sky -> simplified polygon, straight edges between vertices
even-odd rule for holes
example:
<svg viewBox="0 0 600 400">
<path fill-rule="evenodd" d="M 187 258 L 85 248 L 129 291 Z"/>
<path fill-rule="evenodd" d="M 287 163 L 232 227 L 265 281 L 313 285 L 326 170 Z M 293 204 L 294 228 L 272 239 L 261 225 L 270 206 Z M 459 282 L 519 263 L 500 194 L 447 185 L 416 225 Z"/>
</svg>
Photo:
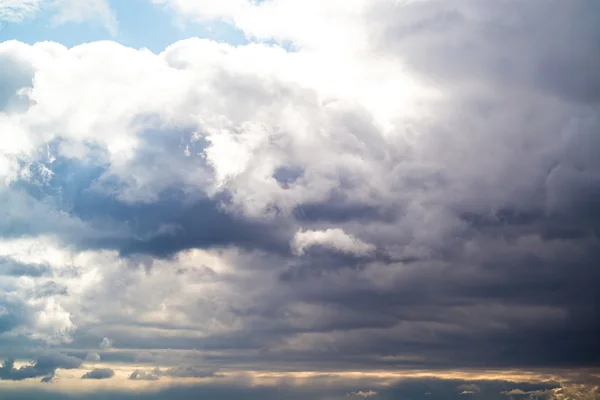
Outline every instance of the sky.
<svg viewBox="0 0 600 400">
<path fill-rule="evenodd" d="M 0 0 L 0 398 L 24 400 L 177 399 L 456 400 L 599 400 L 600 391 L 600 2 L 593 0 Z"/>
</svg>

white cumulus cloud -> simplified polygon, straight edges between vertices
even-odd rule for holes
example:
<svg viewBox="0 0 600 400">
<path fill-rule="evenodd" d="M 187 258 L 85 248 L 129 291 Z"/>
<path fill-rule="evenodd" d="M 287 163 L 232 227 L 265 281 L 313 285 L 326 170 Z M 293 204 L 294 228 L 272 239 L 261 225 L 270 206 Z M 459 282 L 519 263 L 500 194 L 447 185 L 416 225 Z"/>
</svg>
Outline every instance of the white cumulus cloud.
<svg viewBox="0 0 600 400">
<path fill-rule="evenodd" d="M 320 246 L 344 253 L 359 255 L 366 255 L 376 250 L 374 245 L 366 243 L 355 237 L 346 233 L 342 229 L 336 228 L 319 231 L 311 230 L 297 232 L 293 239 L 292 246 L 295 252 L 299 254 L 304 253 L 306 249 L 315 246 Z"/>
</svg>

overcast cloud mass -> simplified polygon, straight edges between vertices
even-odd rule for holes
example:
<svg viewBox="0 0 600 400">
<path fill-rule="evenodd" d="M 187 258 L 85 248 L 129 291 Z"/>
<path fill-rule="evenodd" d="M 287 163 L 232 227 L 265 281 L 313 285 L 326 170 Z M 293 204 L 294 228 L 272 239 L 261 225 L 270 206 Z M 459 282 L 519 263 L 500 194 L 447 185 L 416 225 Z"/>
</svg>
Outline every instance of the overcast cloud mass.
<svg viewBox="0 0 600 400">
<path fill-rule="evenodd" d="M 104 0 L 0 0 L 0 362 L 0 398 L 15 399 L 432 399 L 600 399 L 600 1 L 589 0 L 141 0 L 127 4 Z M 147 48 L 130 47 L 136 7 L 169 22 L 174 30 L 196 25 L 210 33 L 175 42 L 159 52 L 150 50 L 159 32 L 135 30 Z M 42 30 L 71 29 L 103 38 L 68 47 Z M 242 44 L 215 38 L 218 34 L 244 37 Z"/>
</svg>

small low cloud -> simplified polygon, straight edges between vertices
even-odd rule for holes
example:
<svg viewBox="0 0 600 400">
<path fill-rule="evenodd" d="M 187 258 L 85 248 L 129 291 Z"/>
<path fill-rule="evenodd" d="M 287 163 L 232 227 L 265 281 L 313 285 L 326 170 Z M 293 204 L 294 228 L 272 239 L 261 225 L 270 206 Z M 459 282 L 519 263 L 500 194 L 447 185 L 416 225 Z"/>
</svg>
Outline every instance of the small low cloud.
<svg viewBox="0 0 600 400">
<path fill-rule="evenodd" d="M 97 379 L 95 380 L 107 379 L 111 378 L 115 375 L 114 370 L 113 370 L 109 368 L 96 368 L 84 374 L 81 378 L 82 379 Z"/>
<path fill-rule="evenodd" d="M 567 385 L 559 388 L 540 390 L 532 390 L 528 391 L 518 388 L 503 392 L 501 393 L 507 396 L 520 398 L 524 396 L 534 399 L 542 399 L 544 398 L 556 400 L 563 399 L 563 395 L 567 394 L 566 398 L 574 398 L 587 399 L 587 397 L 590 393 L 586 393 L 586 385 L 579 385 L 574 392 L 572 386 Z M 592 389 L 591 393 L 592 395 L 591 399 L 597 399 L 597 393 Z"/>
<path fill-rule="evenodd" d="M 475 394 L 479 393 L 482 390 L 475 384 L 463 384 L 458 387 L 458 390 L 461 390 L 460 394 L 462 395 L 466 395 Z"/>
<path fill-rule="evenodd" d="M 501 393 L 504 394 L 508 396 L 525 396 L 529 394 L 529 392 L 527 392 L 517 388 L 518 389 L 513 389 L 509 391 L 505 391 Z"/>
<path fill-rule="evenodd" d="M 166 370 L 165 375 L 172 377 L 187 378 L 199 378 L 218 377 L 222 377 L 215 370 L 204 367 L 194 366 L 178 366 Z"/>
<path fill-rule="evenodd" d="M 153 369 L 155 370 L 149 371 L 137 370 L 133 371 L 129 378 L 131 380 L 152 381 L 159 380 L 161 375 L 163 375 L 163 372 L 158 368 Z"/>
<path fill-rule="evenodd" d="M 199 366 L 185 365 L 183 366 L 179 366 L 163 370 L 156 368 L 150 371 L 138 370 L 133 371 L 129 378 L 131 380 L 143 380 L 150 381 L 157 380 L 164 376 L 179 378 L 220 378 L 224 376 L 218 373 L 213 369 Z"/>
</svg>

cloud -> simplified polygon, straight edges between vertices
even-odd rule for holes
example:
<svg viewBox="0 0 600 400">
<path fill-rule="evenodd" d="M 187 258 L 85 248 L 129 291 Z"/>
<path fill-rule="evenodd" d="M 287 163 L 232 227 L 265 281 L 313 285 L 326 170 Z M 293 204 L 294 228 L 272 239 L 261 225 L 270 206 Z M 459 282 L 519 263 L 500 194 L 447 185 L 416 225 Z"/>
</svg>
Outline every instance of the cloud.
<svg viewBox="0 0 600 400">
<path fill-rule="evenodd" d="M 362 16 L 367 9 L 369 2 L 362 0 L 345 1 L 333 0 L 324 5 L 318 1 L 309 0 L 300 7 L 290 0 L 281 0 L 257 3 L 243 0 L 226 1 L 204 0 L 199 1 L 183 0 L 168 1 L 162 0 L 153 0 L 153 3 L 165 5 L 181 16 L 201 22 L 218 20 L 232 23 L 249 37 L 263 40 L 274 39 L 281 43 L 290 42 L 299 47 L 322 51 L 342 52 L 348 48 L 364 44 Z M 311 24 L 313 29 L 306 29 L 307 24 Z"/>
<path fill-rule="evenodd" d="M 377 395 L 377 392 L 370 390 L 368 391 L 363 391 L 351 392 L 346 395 L 349 396 L 354 396 L 366 398 L 372 397 Z"/>
<path fill-rule="evenodd" d="M 481 389 L 475 384 L 464 384 L 457 387 L 457 388 L 460 392 L 461 395 L 465 395 L 476 394 L 480 393 Z"/>
<path fill-rule="evenodd" d="M 278 0 L 260 3 L 180 0 L 166 6 L 192 19 L 224 21 L 263 41 L 293 42 L 294 52 L 268 42 L 234 46 L 203 39 L 183 39 L 157 54 L 111 42 L 86 43 L 69 49 L 56 43 L 27 44 L 12 41 L 0 44 L 0 108 L 0 199 L 6 211 L 0 219 L 0 331 L 3 349 L 19 342 L 18 351 L 42 344 L 59 344 L 85 355 L 90 349 L 110 347 L 101 361 L 135 363 L 135 354 L 149 354 L 148 360 L 163 360 L 171 379 L 213 377 L 214 371 L 184 365 L 214 365 L 225 369 L 296 370 L 420 369 L 574 367 L 596 365 L 599 352 L 597 295 L 600 176 L 596 71 L 597 3 L 551 1 L 543 7 L 535 2 L 429 1 L 397 2 L 302 2 Z M 130 380 L 153 380 L 161 374 L 140 369 Z M 340 397 L 370 386 L 383 397 L 379 387 L 362 385 L 339 391 Z M 456 389 L 460 382 L 446 390 L 457 398 L 474 388 Z M 423 383 L 413 393 L 440 395 Z M 495 395 L 514 388 L 495 388 Z M 105 347 L 103 337 L 115 342 Z"/>
<path fill-rule="evenodd" d="M 113 346 L 113 342 L 109 339 L 110 338 L 104 337 L 98 345 L 100 349 L 101 349 L 105 350 L 110 348 Z"/>
<path fill-rule="evenodd" d="M 29 18 L 39 12 L 40 0 L 4 0 L 0 5 L 0 22 L 20 22 L 27 18 Z"/>
<path fill-rule="evenodd" d="M 118 32 L 118 22 L 116 17 L 109 4 L 106 0 L 53 0 L 49 3 L 56 11 L 51 20 L 55 24 L 59 25 L 69 22 L 74 22 L 78 23 L 87 22 L 97 22 L 107 29 L 111 35 L 116 36 Z"/>
<path fill-rule="evenodd" d="M 300 254 L 304 253 L 307 248 L 314 246 L 321 246 L 335 250 L 344 253 L 354 254 L 359 256 L 363 255 L 367 255 L 376 249 L 373 245 L 365 243 L 359 239 L 347 234 L 342 229 L 329 229 L 322 231 L 300 231 L 295 234 L 292 244 L 294 251 Z"/>
<path fill-rule="evenodd" d="M 159 368 L 155 368 L 157 369 L 150 371 L 137 370 L 133 371 L 129 377 L 129 379 L 134 380 L 152 381 L 159 380 L 163 373 Z"/>
<path fill-rule="evenodd" d="M 51 23 L 55 25 L 59 25 L 67 23 L 97 23 L 104 27 L 112 36 L 116 36 L 118 32 L 118 22 L 115 14 L 106 0 L 84 0 L 80 1 L 68 0 L 3 0 L 0 6 L 0 23 L 4 22 L 11 23 L 19 23 L 28 19 L 33 19 L 43 12 L 49 12 Z"/>
<path fill-rule="evenodd" d="M 4 276 L 2 287 L 0 291 L 0 333 L 6 337 L 26 337 L 35 341 L 42 340 L 49 344 L 57 344 L 66 343 L 70 340 L 69 335 L 75 328 L 71 315 L 61 304 L 61 300 L 68 295 L 67 288 L 48 277 L 51 273 L 51 267 L 47 265 L 42 266 L 13 259 L 8 257 L 5 265 L 11 267 Z"/>
<path fill-rule="evenodd" d="M 85 356 L 85 360 L 89 362 L 97 362 L 101 360 L 101 356 L 98 353 L 94 352 L 90 352 Z"/>
<path fill-rule="evenodd" d="M 158 380 L 162 377 L 181 378 L 222 378 L 224 375 L 218 374 L 216 370 L 205 367 L 190 365 L 182 365 L 162 370 L 157 367 L 150 371 L 146 371 L 137 369 L 132 372 L 129 377 L 130 380 L 153 381 Z"/>
<path fill-rule="evenodd" d="M 192 366 L 178 366 L 166 370 L 165 375 L 173 377 L 188 378 L 198 378 L 215 377 L 219 377 L 215 370 L 209 369 L 204 367 Z"/>
<path fill-rule="evenodd" d="M 504 392 L 502 393 L 505 394 L 508 396 L 525 396 L 529 394 L 529 393 L 517 388 L 518 389 L 514 389 Z"/>
<path fill-rule="evenodd" d="M 15 262 L 9 258 L 0 258 L 0 274 L 10 276 L 28 276 L 37 277 L 46 275 L 51 272 L 50 268 L 46 265 L 34 264 L 24 264 Z"/>
<path fill-rule="evenodd" d="M 105 28 L 112 36 L 116 36 L 118 32 L 118 22 L 115 14 L 106 0 L 7 0 L 3 0 L 0 4 L 0 23 L 4 22 L 11 23 L 19 23 L 28 19 L 33 19 L 43 12 L 47 11 L 51 17 L 50 19 L 52 24 L 57 25 L 68 23 L 98 23 Z"/>
<path fill-rule="evenodd" d="M 92 379 L 96 380 L 107 379 L 111 378 L 115 375 L 115 371 L 110 368 L 94 368 L 94 369 L 85 373 L 81 378 L 82 379 Z"/>
<path fill-rule="evenodd" d="M 2 367 L 0 367 L 0 380 L 11 380 L 18 381 L 31 378 L 44 377 L 42 382 L 47 382 L 51 381 L 55 373 L 58 368 L 67 369 L 75 369 L 80 367 L 82 360 L 64 354 L 56 353 L 38 356 L 36 360 L 33 364 L 23 366 L 19 368 L 14 368 L 14 360 L 10 359 L 3 362 Z"/>
</svg>

